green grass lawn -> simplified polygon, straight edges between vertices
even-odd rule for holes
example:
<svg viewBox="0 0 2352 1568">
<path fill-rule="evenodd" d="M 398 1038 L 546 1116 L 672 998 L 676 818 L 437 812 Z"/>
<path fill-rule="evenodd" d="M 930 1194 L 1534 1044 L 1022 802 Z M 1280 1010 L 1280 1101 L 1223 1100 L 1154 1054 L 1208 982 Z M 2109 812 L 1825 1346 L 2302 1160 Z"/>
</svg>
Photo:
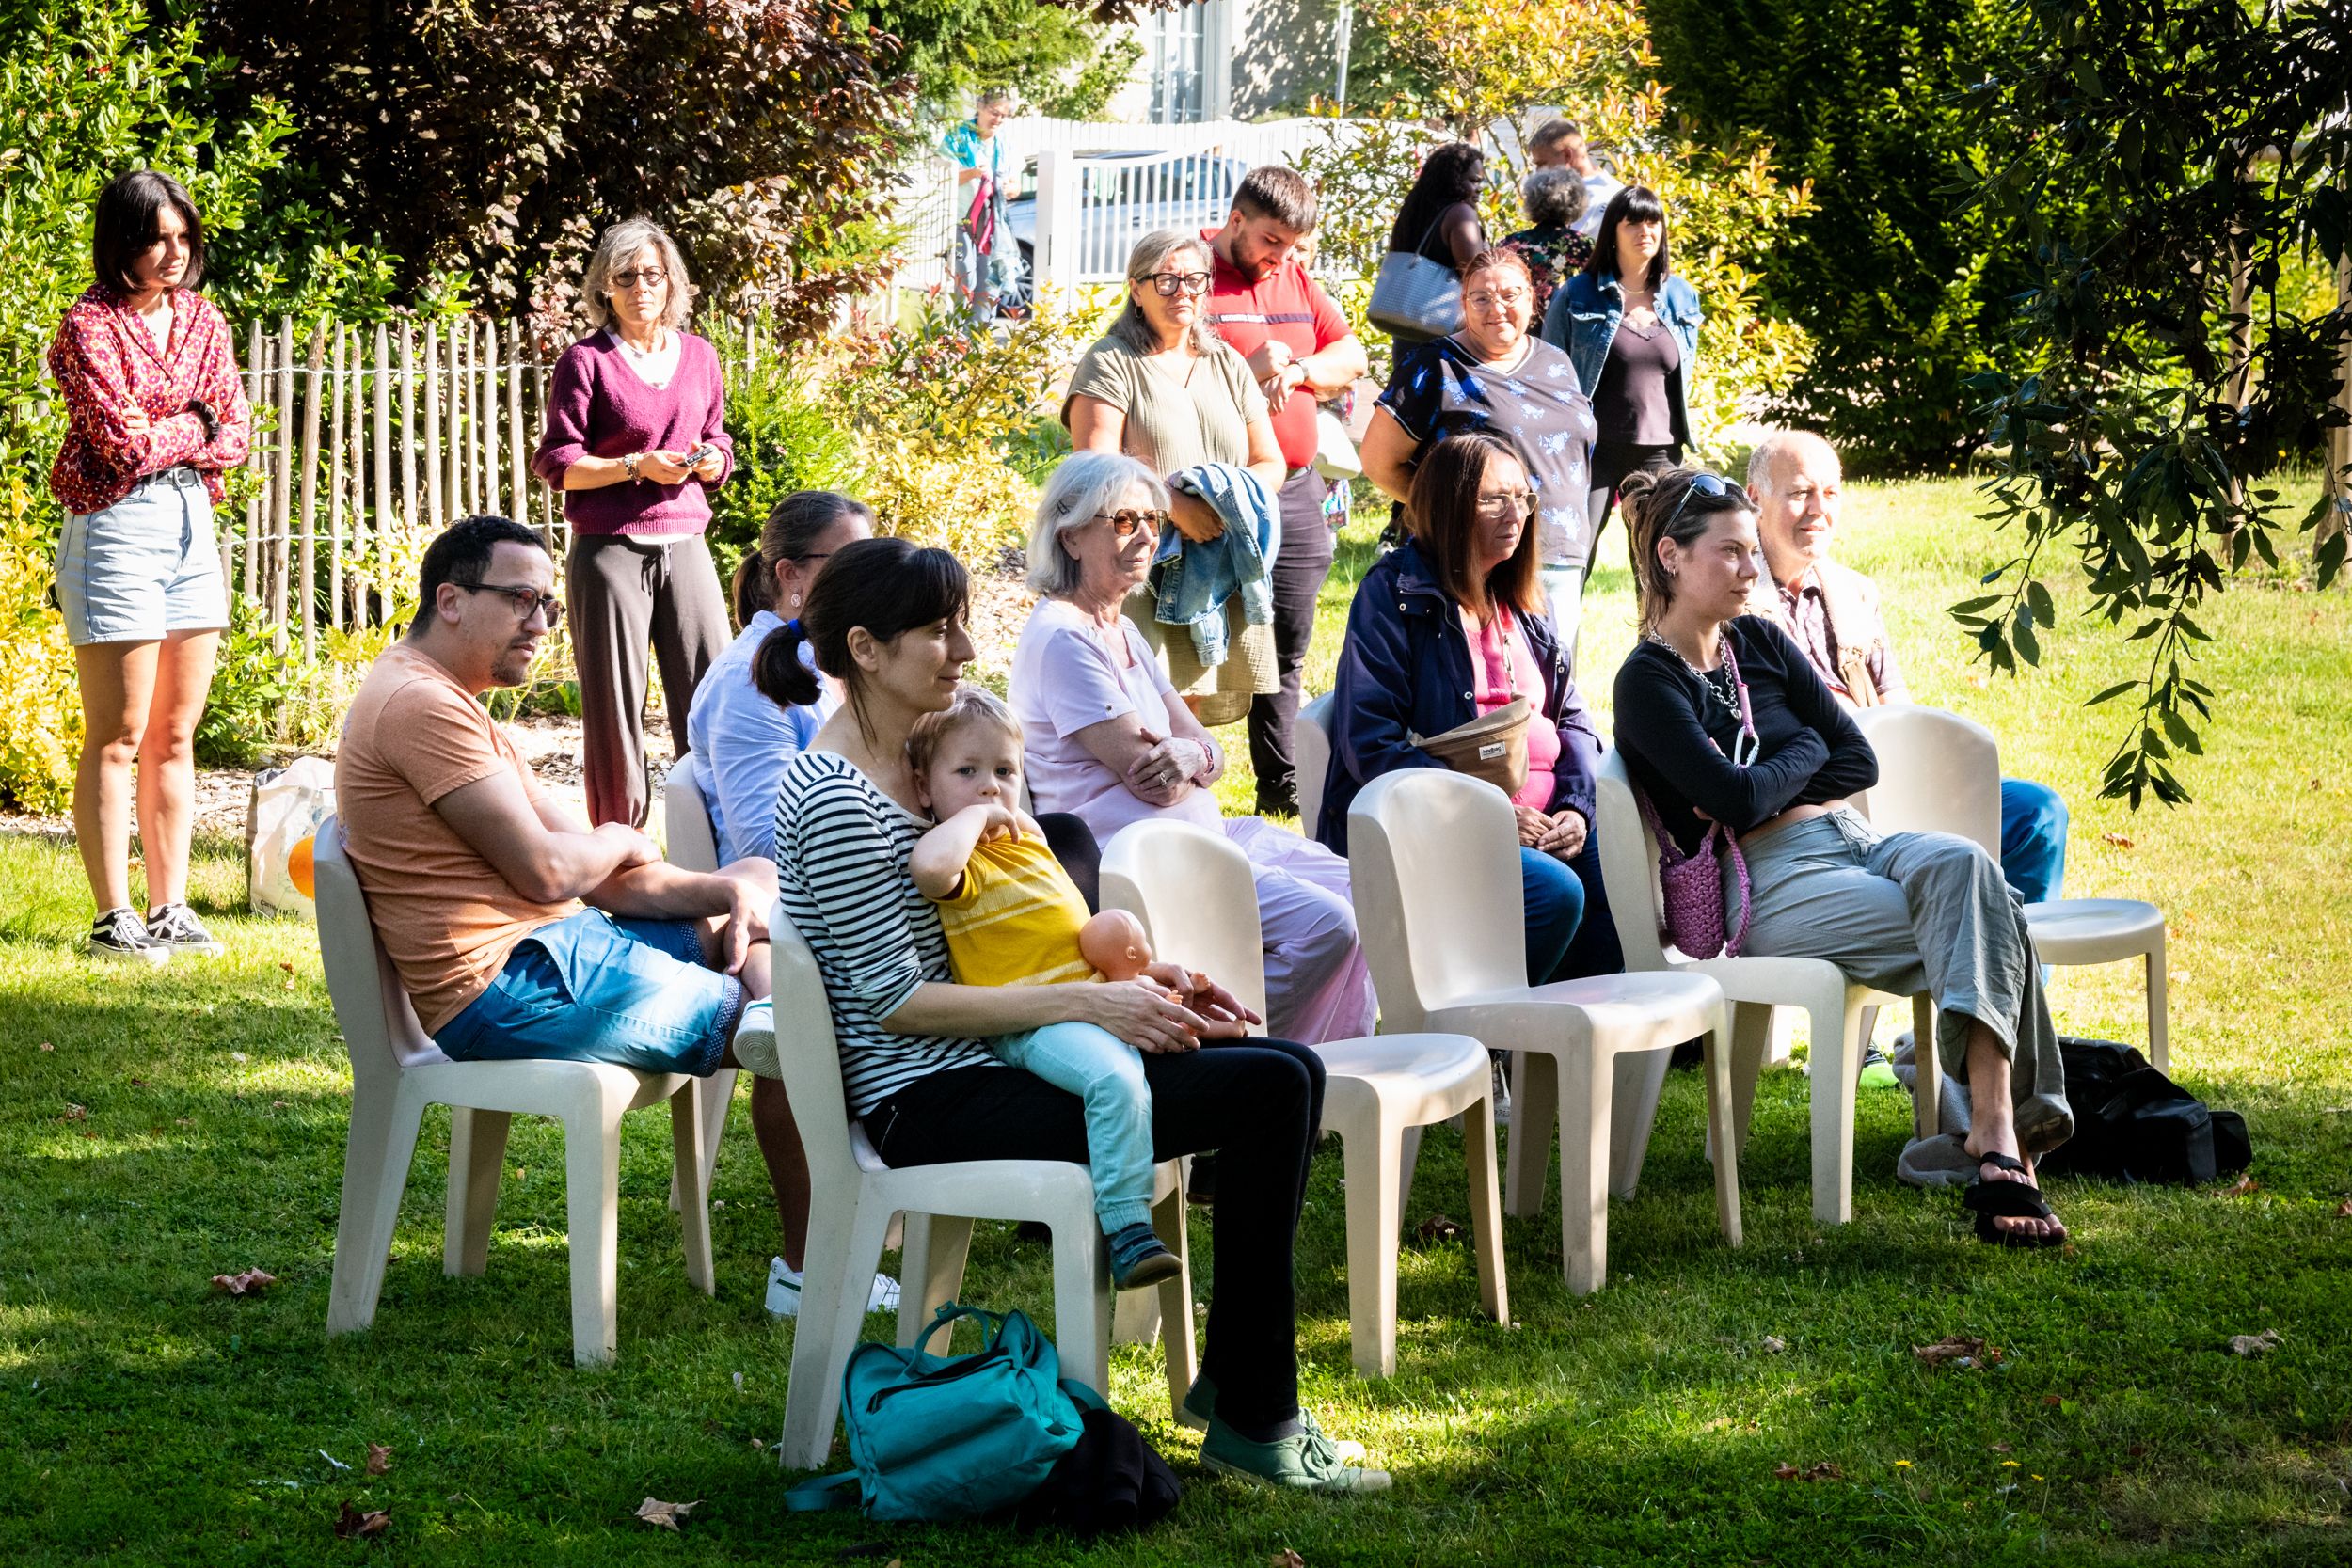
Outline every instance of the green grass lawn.
<svg viewBox="0 0 2352 1568">
<path fill-rule="evenodd" d="M 1612 1205 L 1609 1287 L 1581 1304 L 1561 1284 L 1557 1212 L 1507 1226 L 1514 1325 L 1482 1323 L 1466 1246 L 1410 1239 L 1422 1218 L 1465 1212 L 1458 1140 L 1433 1133 L 1406 1220 L 1397 1377 L 1369 1384 L 1349 1372 L 1339 1149 L 1319 1157 L 1299 1259 L 1306 1394 L 1332 1432 L 1363 1439 L 1398 1478 L 1392 1494 L 1359 1502 L 1268 1496 L 1202 1473 L 1192 1435 L 1168 1424 L 1155 1351 L 1119 1352 L 1112 1395 L 1180 1468 L 1188 1491 L 1175 1518 L 1145 1537 L 1092 1548 L 992 1528 L 915 1528 L 785 1513 L 774 1463 L 791 1337 L 758 1302 L 775 1222 L 740 1112 L 718 1171 L 718 1299 L 688 1288 L 665 1196 L 669 1132 L 659 1114 L 634 1118 L 623 1155 L 618 1365 L 586 1373 L 570 1366 L 561 1145 L 551 1124 L 516 1123 L 486 1278 L 447 1280 L 438 1268 L 447 1116 L 429 1117 L 374 1330 L 330 1343 L 323 1338 L 349 1082 L 309 926 L 245 916 L 234 846 L 202 845 L 196 896 L 233 956 L 151 974 L 91 968 L 74 954 L 89 909 L 71 847 L 0 838 L 0 1563 L 699 1561 L 1263 1564 L 1287 1547 L 1315 1568 L 1343 1563 L 2345 1562 L 2352 1552 L 2352 1079 L 2344 1060 L 2352 605 L 2284 580 L 2241 584 L 2203 622 L 2223 718 L 2185 776 L 2196 804 L 2137 815 L 2091 797 L 2119 718 L 2077 706 L 2122 666 L 2114 632 L 2062 620 L 2041 673 L 1986 684 L 1941 610 L 2003 554 L 1958 483 L 1860 488 L 1850 502 L 1848 560 L 1879 577 L 1915 692 L 1992 724 L 2010 770 L 2057 784 L 2074 804 L 2070 892 L 2160 899 L 2171 919 L 2173 1069 L 2193 1092 L 2248 1114 L 2258 1153 L 2247 1194 L 2051 1183 L 2076 1243 L 2067 1255 L 1999 1253 L 1970 1241 L 1953 1198 L 1900 1188 L 1891 1175 L 1909 1118 L 1899 1093 L 1863 1094 L 1853 1224 L 1826 1233 L 1809 1219 L 1804 1080 L 1767 1073 L 1742 1168 L 1748 1245 L 1729 1252 L 1714 1230 L 1697 1075 L 1673 1075 L 1639 1199 Z M 1051 1320 L 1045 1253 L 984 1227 L 965 1293 Z M 2127 969 L 2059 974 L 2052 1004 L 2067 1031 L 2137 1040 L 2139 996 Z M 1631 638 L 1621 532 L 1612 529 L 1583 644 L 1587 669 L 1610 673 Z M 1329 588 L 1312 689 L 1326 682 L 1348 592 L 1373 547 L 1358 528 Z M 1927 1369 L 1910 1349 L 1954 1333 L 1984 1336 L 2003 1352 L 1992 1370 Z M 391 1514 L 380 1542 L 339 1543 L 331 1525 L 343 1500 Z M 676 1537 L 629 1517 L 645 1496 L 704 1502 Z M 257 1301 L 215 1295 L 209 1276 L 258 1265 L 281 1282 Z M 2272 1329 L 2282 1342 L 2259 1360 L 2231 1355 L 2229 1337 Z M 1827 1465 L 1838 1479 L 1780 1481 L 1774 1466 Z M 389 1448 L 389 1473 L 362 1473 L 371 1442 Z"/>
</svg>

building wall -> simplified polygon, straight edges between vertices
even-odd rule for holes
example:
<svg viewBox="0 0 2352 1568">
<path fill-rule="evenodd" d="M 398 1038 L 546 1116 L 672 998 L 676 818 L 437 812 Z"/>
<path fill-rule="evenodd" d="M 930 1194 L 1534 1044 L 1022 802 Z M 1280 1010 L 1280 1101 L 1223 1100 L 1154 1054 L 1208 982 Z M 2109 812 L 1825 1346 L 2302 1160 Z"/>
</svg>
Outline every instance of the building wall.
<svg viewBox="0 0 2352 1568">
<path fill-rule="evenodd" d="M 1300 106 L 1311 94 L 1330 95 L 1335 86 L 1338 0 L 1200 0 L 1185 8 L 1200 20 L 1203 42 L 1201 119 L 1254 119 Z M 1126 84 L 1109 102 L 1106 119 L 1145 122 L 1152 119 L 1152 46 L 1156 30 L 1169 25 L 1160 13 L 1134 25 L 1147 51 Z"/>
</svg>

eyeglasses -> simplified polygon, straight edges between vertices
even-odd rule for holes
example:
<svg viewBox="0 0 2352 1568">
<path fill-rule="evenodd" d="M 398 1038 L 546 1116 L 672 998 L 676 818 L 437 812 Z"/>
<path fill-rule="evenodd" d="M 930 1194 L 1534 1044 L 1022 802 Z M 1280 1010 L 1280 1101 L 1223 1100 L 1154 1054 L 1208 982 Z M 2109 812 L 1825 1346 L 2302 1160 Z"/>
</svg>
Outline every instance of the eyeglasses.
<svg viewBox="0 0 2352 1568">
<path fill-rule="evenodd" d="M 1114 512 L 1094 514 L 1097 519 L 1107 521 L 1115 537 L 1122 540 L 1131 537 L 1139 528 L 1155 533 L 1172 524 L 1172 517 L 1169 513 L 1156 509 L 1120 509 Z"/>
<path fill-rule="evenodd" d="M 532 588 L 482 583 L 454 583 L 468 593 L 489 592 L 504 597 L 516 610 L 521 621 L 528 622 L 533 613 L 543 614 L 547 626 L 551 631 L 564 620 L 564 605 L 561 599 Z"/>
<path fill-rule="evenodd" d="M 1693 475 L 1674 510 L 1660 527 L 1659 533 L 1662 536 L 1673 526 L 1693 495 L 1701 495 L 1712 499 L 1730 499 L 1739 509 L 1753 510 L 1753 503 L 1743 486 L 1709 472 L 1702 471 Z"/>
<path fill-rule="evenodd" d="M 659 268 L 643 268 L 635 270 L 617 272 L 611 275 L 611 280 L 613 285 L 622 290 L 633 289 L 641 284 L 659 287 L 667 281 L 668 275 L 665 269 Z"/>
<path fill-rule="evenodd" d="M 802 564 L 827 560 L 834 551 L 812 551 L 787 559 L 795 563 Z"/>
<path fill-rule="evenodd" d="M 1535 509 L 1537 497 L 1530 491 L 1511 491 L 1492 494 L 1480 494 L 1476 499 L 1477 509 L 1484 514 L 1498 515 L 1511 514 L 1523 517 L 1532 516 Z"/>
<path fill-rule="evenodd" d="M 1156 273 L 1150 276 L 1150 279 L 1160 297 L 1174 297 L 1180 293 L 1197 295 L 1206 293 L 1212 277 L 1205 272 L 1187 273 Z"/>
<path fill-rule="evenodd" d="M 1512 310 L 1528 302 L 1532 296 L 1529 291 L 1521 289 L 1511 289 L 1500 291 L 1479 291 L 1464 295 L 1465 306 L 1470 309 L 1482 311 L 1492 309 Z"/>
</svg>

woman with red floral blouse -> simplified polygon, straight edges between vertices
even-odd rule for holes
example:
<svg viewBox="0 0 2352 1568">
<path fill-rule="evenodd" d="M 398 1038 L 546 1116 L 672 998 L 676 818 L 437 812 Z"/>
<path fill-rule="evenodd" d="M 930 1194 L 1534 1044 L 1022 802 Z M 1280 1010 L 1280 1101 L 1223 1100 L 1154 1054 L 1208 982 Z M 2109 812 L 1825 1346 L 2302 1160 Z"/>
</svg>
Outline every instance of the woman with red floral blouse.
<svg viewBox="0 0 2352 1568">
<path fill-rule="evenodd" d="M 205 705 L 219 633 L 230 621 L 213 514 L 223 499 L 222 473 L 246 457 L 250 419 L 222 313 L 192 290 L 201 277 L 205 241 L 198 211 L 181 184 L 152 170 L 132 170 L 110 182 L 96 204 L 93 245 L 96 282 L 65 314 L 48 358 L 69 413 L 69 431 L 51 472 L 51 487 L 68 515 L 57 553 L 57 595 L 77 660 L 86 729 L 73 798 L 76 836 L 99 911 L 87 942 L 92 956 L 148 962 L 221 951 L 185 903 L 194 789 L 193 734 Z M 149 905 L 144 916 L 130 899 L 128 859 L 134 769 Z"/>
</svg>

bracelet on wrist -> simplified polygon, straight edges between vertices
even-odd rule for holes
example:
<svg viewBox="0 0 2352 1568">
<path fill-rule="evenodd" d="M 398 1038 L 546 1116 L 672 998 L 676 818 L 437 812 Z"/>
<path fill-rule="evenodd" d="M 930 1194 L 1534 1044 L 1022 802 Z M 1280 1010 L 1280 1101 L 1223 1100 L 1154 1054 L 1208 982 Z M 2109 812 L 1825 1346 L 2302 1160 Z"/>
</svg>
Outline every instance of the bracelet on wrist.
<svg viewBox="0 0 2352 1568">
<path fill-rule="evenodd" d="M 634 483 L 640 479 L 639 467 L 645 453 L 631 453 L 623 460 L 626 473 L 628 481 Z"/>
</svg>

